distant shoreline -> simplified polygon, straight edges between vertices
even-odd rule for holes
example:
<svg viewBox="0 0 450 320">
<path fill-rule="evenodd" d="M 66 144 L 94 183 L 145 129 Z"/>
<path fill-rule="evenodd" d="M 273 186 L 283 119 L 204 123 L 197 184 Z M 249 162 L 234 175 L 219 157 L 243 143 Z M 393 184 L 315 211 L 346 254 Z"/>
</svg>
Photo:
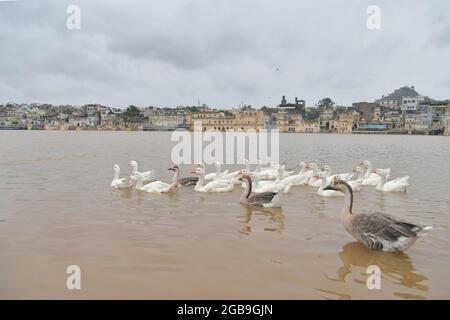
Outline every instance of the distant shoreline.
<svg viewBox="0 0 450 320">
<path fill-rule="evenodd" d="M 443 132 L 439 133 L 434 133 L 418 131 L 410 131 L 412 132 L 402 131 L 393 132 L 385 131 L 357 131 L 349 133 L 325 132 L 280 132 L 280 134 L 315 134 L 322 135 L 320 134 L 341 135 L 402 135 L 413 136 L 417 135 L 422 136 L 446 136 Z M 188 130 L 183 129 L 169 130 L 171 129 L 163 130 L 113 130 L 91 129 L 69 130 L 63 130 L 41 129 L 27 129 L 5 128 L 0 128 L 0 132 L 3 131 L 30 131 L 39 132 L 43 131 L 50 132 L 165 132 L 182 131 L 195 132 Z M 220 130 L 215 132 L 221 132 Z"/>
</svg>

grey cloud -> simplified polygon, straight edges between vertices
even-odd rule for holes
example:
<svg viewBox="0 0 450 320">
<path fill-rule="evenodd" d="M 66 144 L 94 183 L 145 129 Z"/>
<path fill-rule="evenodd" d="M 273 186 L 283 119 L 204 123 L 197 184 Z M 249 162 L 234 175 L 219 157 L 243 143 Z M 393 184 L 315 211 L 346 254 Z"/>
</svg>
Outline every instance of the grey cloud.
<svg viewBox="0 0 450 320">
<path fill-rule="evenodd" d="M 414 84 L 419 91 L 432 97 L 447 98 L 449 66 L 446 62 L 450 52 L 450 33 L 448 15 L 450 3 L 446 1 L 379 1 L 382 15 L 382 30 L 370 32 L 366 27 L 366 8 L 372 1 L 348 0 L 297 1 L 255 0 L 244 1 L 230 0 L 129 1 L 123 2 L 78 0 L 82 16 L 82 30 L 70 31 L 65 28 L 66 10 L 71 1 L 25 0 L 19 3 L 0 3 L 0 101 L 67 103 L 80 104 L 94 102 L 123 106 L 130 104 L 147 105 L 162 105 L 193 104 L 200 100 L 214 106 L 235 106 L 242 101 L 254 105 L 276 105 L 281 95 L 304 97 L 309 105 L 328 95 L 341 104 L 349 104 L 353 101 L 374 99 L 406 83 Z"/>
</svg>

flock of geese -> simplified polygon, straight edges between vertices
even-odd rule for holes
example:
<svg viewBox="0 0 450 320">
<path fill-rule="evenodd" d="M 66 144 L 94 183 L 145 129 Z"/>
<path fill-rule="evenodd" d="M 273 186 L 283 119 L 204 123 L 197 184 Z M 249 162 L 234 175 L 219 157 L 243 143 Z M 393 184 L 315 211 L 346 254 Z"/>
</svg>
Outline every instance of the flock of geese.
<svg viewBox="0 0 450 320">
<path fill-rule="evenodd" d="M 383 213 L 355 214 L 353 211 L 354 191 L 360 191 L 363 186 L 374 186 L 376 191 L 387 192 L 405 192 L 408 186 L 409 175 L 390 180 L 390 169 L 374 169 L 370 161 L 365 160 L 348 173 L 332 174 L 331 166 L 327 165 L 319 167 L 317 163 L 310 163 L 300 162 L 298 172 L 286 171 L 285 166 L 272 162 L 265 166 L 258 160 L 256 164 L 256 169 L 252 171 L 248 160 L 244 160 L 244 168 L 236 171 L 223 170 L 220 162 L 214 162 L 215 172 L 206 174 L 206 166 L 202 161 L 190 172 L 196 175 L 179 178 L 180 170 L 177 165 L 172 165 L 168 170 L 175 172 L 171 183 L 155 180 L 153 170 L 142 172 L 138 171 L 138 164 L 134 160 L 129 163 L 131 167 L 131 174 L 121 179 L 119 165 L 113 165 L 114 175 L 111 185 L 112 189 L 135 188 L 140 191 L 151 193 L 173 193 L 180 187 L 194 186 L 194 191 L 203 193 L 232 191 L 236 185 L 240 185 L 244 190 L 240 197 L 240 203 L 261 208 L 278 208 L 282 206 L 283 194 L 290 192 L 293 186 L 308 186 L 318 188 L 317 195 L 324 197 L 344 197 L 344 206 L 342 212 L 342 222 L 346 230 L 357 240 L 372 250 L 395 251 L 403 251 L 410 247 L 416 240 L 432 227 L 418 225 L 398 220 L 391 216 Z"/>
</svg>

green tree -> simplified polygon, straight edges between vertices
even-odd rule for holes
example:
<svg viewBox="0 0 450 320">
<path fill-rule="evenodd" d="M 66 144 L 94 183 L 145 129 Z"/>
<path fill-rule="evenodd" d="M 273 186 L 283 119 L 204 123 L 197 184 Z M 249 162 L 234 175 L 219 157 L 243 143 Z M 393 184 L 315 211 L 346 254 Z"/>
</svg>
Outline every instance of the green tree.
<svg viewBox="0 0 450 320">
<path fill-rule="evenodd" d="M 314 108 L 314 109 L 311 108 L 305 111 L 304 118 L 307 120 L 314 120 L 318 119 L 319 115 L 319 111 L 318 110 Z"/>
<path fill-rule="evenodd" d="M 318 102 L 318 106 L 326 109 L 327 108 L 331 108 L 335 104 L 332 100 L 331 98 L 327 97 L 325 98 L 324 98 Z"/>
<path fill-rule="evenodd" d="M 135 120 L 139 117 L 140 113 L 139 109 L 135 106 L 134 105 L 130 105 L 126 110 L 124 113 L 124 117 L 128 120 Z"/>
</svg>

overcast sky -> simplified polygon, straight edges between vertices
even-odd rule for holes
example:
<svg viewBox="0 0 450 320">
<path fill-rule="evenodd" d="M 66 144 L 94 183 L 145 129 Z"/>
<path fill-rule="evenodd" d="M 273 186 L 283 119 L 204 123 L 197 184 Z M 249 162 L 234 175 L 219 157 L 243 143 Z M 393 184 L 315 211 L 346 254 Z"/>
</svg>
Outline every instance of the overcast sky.
<svg viewBox="0 0 450 320">
<path fill-rule="evenodd" d="M 291 101 L 296 95 L 312 107 L 320 98 L 329 96 L 340 105 L 349 105 L 356 101 L 371 101 L 404 85 L 414 85 L 419 92 L 436 99 L 450 99 L 450 1 L 390 0 L 351 0 L 307 1 L 291 0 L 180 0 L 160 1 L 24 0 L 16 2 L 2 0 L 0 4 L 0 102 L 45 102 L 57 104 L 71 104 L 100 103 L 115 106 L 137 105 L 142 106 L 156 105 L 161 106 L 194 105 L 199 101 L 214 107 L 231 107 L 243 104 L 276 106 L 283 94 Z M 67 7 L 75 3 L 81 8 L 81 30 L 66 29 Z M 381 30 L 369 30 L 366 26 L 367 6 L 377 4 L 381 10 Z"/>
</svg>

